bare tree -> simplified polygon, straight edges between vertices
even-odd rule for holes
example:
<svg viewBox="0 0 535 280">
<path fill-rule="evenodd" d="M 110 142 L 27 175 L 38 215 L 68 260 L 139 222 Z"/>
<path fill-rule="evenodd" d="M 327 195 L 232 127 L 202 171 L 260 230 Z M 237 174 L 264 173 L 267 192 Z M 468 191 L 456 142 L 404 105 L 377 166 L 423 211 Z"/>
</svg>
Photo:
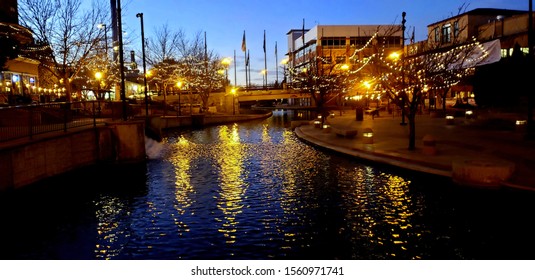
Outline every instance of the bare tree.
<svg viewBox="0 0 535 280">
<path fill-rule="evenodd" d="M 199 31 L 192 39 L 188 39 L 181 30 L 175 32 L 169 29 L 167 25 L 165 25 L 155 31 L 155 38 L 149 39 L 148 48 L 149 58 L 147 60 L 152 67 L 151 73 L 152 73 L 151 81 L 163 86 L 161 89 L 165 89 L 165 84 L 173 84 L 180 81 L 190 90 L 198 93 L 202 103 L 202 109 L 205 110 L 209 107 L 208 100 L 211 92 L 223 86 L 224 78 L 218 71 L 222 69 L 222 65 L 219 56 L 212 51 L 207 49 L 206 42 L 202 37 Z"/>
<path fill-rule="evenodd" d="M 407 116 L 409 128 L 409 150 L 415 150 L 415 139 L 416 133 L 415 118 L 426 95 L 426 90 L 430 88 L 440 89 L 444 99 L 450 87 L 458 82 L 472 72 L 472 68 L 477 65 L 472 61 L 480 46 L 480 42 L 475 41 L 462 45 L 456 45 L 446 48 L 437 44 L 423 43 L 423 51 L 408 56 L 404 51 L 393 53 L 388 53 L 385 47 L 379 44 L 376 51 L 377 55 L 373 57 L 372 69 L 383 90 L 388 98 L 401 109 L 403 116 Z M 483 56 L 475 59 L 482 60 Z"/>
<path fill-rule="evenodd" d="M 306 67 L 297 69 L 289 68 L 288 71 L 290 71 L 295 83 L 294 87 L 298 88 L 302 91 L 308 93 L 314 102 L 318 114 L 322 115 L 322 122 L 327 118 L 329 109 L 328 104 L 332 104 L 335 99 L 345 92 L 349 84 L 349 76 L 350 66 L 344 63 L 338 63 L 333 60 L 327 61 L 313 53 L 307 53 L 305 60 Z"/>
<path fill-rule="evenodd" d="M 180 61 L 180 66 L 178 70 L 178 74 L 185 82 L 189 88 L 197 92 L 200 96 L 203 110 L 207 110 L 209 105 L 208 100 L 210 95 L 215 89 L 219 89 L 223 87 L 225 83 L 225 77 L 219 73 L 223 68 L 220 57 L 213 51 L 207 49 L 206 34 L 203 40 L 200 32 L 198 32 L 191 41 L 181 41 L 179 47 L 180 52 L 182 57 Z"/>
<path fill-rule="evenodd" d="M 104 21 L 106 13 L 102 2 L 92 2 L 91 8 L 87 10 L 82 9 L 82 0 L 19 0 L 21 23 L 33 31 L 37 40 L 48 44 L 52 51 L 49 56 L 41 58 L 42 66 L 54 76 L 59 84 L 65 88 L 66 97 L 69 102 L 72 98 L 72 84 L 75 79 L 80 77 L 82 70 L 88 66 L 95 57 L 97 53 L 96 49 L 101 41 L 102 33 L 98 28 L 98 24 Z"/>
<path fill-rule="evenodd" d="M 169 28 L 168 24 L 165 24 L 160 27 L 154 29 L 154 37 L 147 38 L 146 43 L 146 59 L 148 64 L 152 66 L 157 65 L 164 61 L 178 59 L 179 55 L 179 50 L 183 41 L 185 40 L 185 35 L 182 30 L 174 31 Z"/>
</svg>

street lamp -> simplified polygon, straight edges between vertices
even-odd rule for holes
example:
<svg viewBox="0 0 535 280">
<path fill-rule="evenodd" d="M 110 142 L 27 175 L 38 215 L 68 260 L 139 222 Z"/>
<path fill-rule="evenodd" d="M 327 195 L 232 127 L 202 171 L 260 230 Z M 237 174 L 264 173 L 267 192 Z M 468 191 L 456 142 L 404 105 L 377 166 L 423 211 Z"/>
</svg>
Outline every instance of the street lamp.
<svg viewBox="0 0 535 280">
<path fill-rule="evenodd" d="M 225 85 L 228 85 L 228 69 L 230 64 L 232 60 L 231 58 L 227 57 L 225 58 L 224 58 L 221 62 L 225 68 L 225 75 L 226 79 L 225 81 Z"/>
<path fill-rule="evenodd" d="M 281 62 L 281 63 L 283 66 L 283 90 L 285 86 L 284 83 L 287 83 L 286 78 L 286 65 L 288 64 L 289 60 L 288 58 L 284 58 Z"/>
<path fill-rule="evenodd" d="M 404 44 L 405 38 L 405 33 L 406 25 L 405 27 L 406 19 L 405 21 L 406 12 L 402 12 L 402 38 L 401 42 L 402 48 L 402 54 L 401 63 L 402 63 L 401 67 L 402 85 L 402 95 L 401 99 L 402 107 L 401 105 L 402 120 L 400 124 L 401 125 L 406 125 L 405 118 L 405 101 L 406 103 L 405 96 L 406 95 L 405 88 L 405 79 L 404 70 L 405 46 L 404 48 L 405 42 Z"/>
<path fill-rule="evenodd" d="M 145 113 L 147 117 L 148 115 L 148 104 L 147 83 L 146 63 L 145 52 L 145 47 L 144 28 L 143 17 L 143 13 L 138 13 L 137 12 L 136 17 L 140 18 L 141 26 L 142 51 L 143 69 L 144 92 L 145 98 Z"/>
<path fill-rule="evenodd" d="M 97 27 L 100 29 L 104 29 L 105 37 L 105 45 L 106 61 L 108 58 L 108 46 L 107 31 L 106 24 L 99 24 Z"/>
<path fill-rule="evenodd" d="M 181 88 L 183 84 L 182 81 L 178 81 L 176 84 L 178 89 L 178 116 L 181 116 Z"/>
<path fill-rule="evenodd" d="M 118 48 L 119 54 L 119 60 L 120 82 L 120 94 L 122 102 L 122 109 L 123 121 L 127 121 L 127 106 L 125 84 L 124 61 L 123 45 L 122 26 L 122 17 L 121 12 L 122 14 L 121 4 L 120 0 L 116 0 L 117 8 L 118 39 L 119 49 Z"/>
<path fill-rule="evenodd" d="M 231 90 L 232 98 L 233 110 L 233 114 L 234 116 L 236 112 L 235 111 L 235 96 L 237 92 L 236 88 L 232 88 Z"/>
<path fill-rule="evenodd" d="M 98 114 L 100 117 L 100 110 L 101 112 L 100 103 L 100 82 L 102 77 L 102 73 L 100 72 L 96 72 L 95 74 L 95 78 L 97 81 L 97 95 L 96 95 L 98 107 L 97 108 Z"/>
</svg>

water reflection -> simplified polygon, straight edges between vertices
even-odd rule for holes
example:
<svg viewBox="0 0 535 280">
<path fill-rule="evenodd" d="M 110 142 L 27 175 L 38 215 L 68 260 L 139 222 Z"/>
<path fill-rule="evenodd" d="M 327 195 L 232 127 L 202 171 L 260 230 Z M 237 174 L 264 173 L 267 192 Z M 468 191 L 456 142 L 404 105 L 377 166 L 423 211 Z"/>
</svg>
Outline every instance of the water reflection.
<svg viewBox="0 0 535 280">
<path fill-rule="evenodd" d="M 128 238 L 128 232 L 123 228 L 126 224 L 119 222 L 123 219 L 119 216 L 124 214 L 125 210 L 125 206 L 119 198 L 103 195 L 94 203 L 97 208 L 95 215 L 97 219 L 97 241 L 95 245 L 95 256 L 99 259 L 110 259 L 119 255 L 124 245 L 125 238 Z"/>
<path fill-rule="evenodd" d="M 171 132 L 157 148 L 157 157 L 151 158 L 142 170 L 127 168 L 104 173 L 100 170 L 56 179 L 49 187 L 27 192 L 19 197 L 0 197 L 0 219 L 7 230 L 0 256 L 4 258 L 43 259 L 51 258 L 76 259 L 475 259 L 531 259 L 535 247 L 529 222 L 534 214 L 533 195 L 510 192 L 490 192 L 457 188 L 446 181 L 361 163 L 357 160 L 323 152 L 300 141 L 286 126 L 291 115 L 279 111 L 269 120 L 212 127 L 199 130 L 182 130 Z"/>
<path fill-rule="evenodd" d="M 243 147 L 240 143 L 240 137 L 238 131 L 238 125 L 236 124 L 230 128 L 227 126 L 221 126 L 219 129 L 219 143 L 214 149 L 216 161 L 218 165 L 220 179 L 220 190 L 218 193 L 217 207 L 223 214 L 223 220 L 216 218 L 216 222 L 220 224 L 219 232 L 223 233 L 227 244 L 231 244 L 236 242 L 238 221 L 237 216 L 242 213 L 243 203 L 243 197 L 247 187 L 242 178 L 243 166 L 242 168 L 244 154 Z"/>
<path fill-rule="evenodd" d="M 174 144 L 176 148 L 181 152 L 170 159 L 170 161 L 174 167 L 175 175 L 175 203 L 172 204 L 177 213 L 173 213 L 173 219 L 175 224 L 178 228 L 177 233 L 180 237 L 183 233 L 191 231 L 183 218 L 186 212 L 193 202 L 192 194 L 194 193 L 194 189 L 191 183 L 191 175 L 192 159 L 194 159 L 196 154 L 194 149 L 195 144 L 191 142 L 182 136 L 181 135 Z M 193 216 L 194 212 L 191 213 Z"/>
</svg>

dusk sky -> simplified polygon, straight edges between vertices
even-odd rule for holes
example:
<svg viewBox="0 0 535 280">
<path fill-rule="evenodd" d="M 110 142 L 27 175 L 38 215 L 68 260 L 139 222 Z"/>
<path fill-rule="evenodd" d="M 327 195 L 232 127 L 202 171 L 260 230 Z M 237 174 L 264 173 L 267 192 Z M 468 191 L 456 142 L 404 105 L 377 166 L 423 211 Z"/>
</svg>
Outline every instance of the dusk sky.
<svg viewBox="0 0 535 280">
<path fill-rule="evenodd" d="M 278 0 L 186 0 L 123 0 L 123 30 L 129 32 L 132 39 L 140 42 L 140 21 L 135 15 L 140 12 L 144 14 L 145 38 L 151 37 L 155 29 L 166 24 L 173 30 L 184 30 L 189 39 L 199 32 L 206 32 L 208 48 L 215 51 L 221 57 L 233 57 L 236 51 L 237 84 L 241 85 L 245 84 L 244 64 L 244 54 L 241 50 L 242 35 L 245 30 L 247 47 L 250 51 L 252 84 L 262 85 L 262 77 L 260 72 L 264 67 L 263 36 L 265 29 L 266 35 L 266 51 L 269 83 L 273 83 L 276 77 L 275 68 L 284 57 L 288 46 L 286 34 L 289 30 L 302 28 L 304 18 L 306 30 L 316 25 L 400 24 L 401 12 L 406 11 L 407 36 L 415 30 L 416 42 L 427 38 L 427 25 L 457 14 L 459 8 L 464 4 L 467 11 L 478 8 L 498 8 L 528 11 L 529 0 L 449 0 L 445 1 L 413 0 L 295 0 L 286 1 Z M 229 79 L 234 85 L 234 61 L 229 70 Z M 133 49 L 139 52 L 141 43 L 137 46 L 125 46 L 125 50 Z M 277 41 L 278 63 L 275 59 L 275 45 Z M 282 80 L 282 68 L 279 67 L 279 81 Z"/>
</svg>

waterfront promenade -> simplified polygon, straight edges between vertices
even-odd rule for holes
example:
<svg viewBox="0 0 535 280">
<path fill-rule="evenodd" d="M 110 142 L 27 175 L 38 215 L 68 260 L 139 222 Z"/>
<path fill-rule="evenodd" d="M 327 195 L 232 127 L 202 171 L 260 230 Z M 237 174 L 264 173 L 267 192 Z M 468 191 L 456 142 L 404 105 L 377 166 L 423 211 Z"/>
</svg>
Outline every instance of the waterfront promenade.
<svg viewBox="0 0 535 280">
<path fill-rule="evenodd" d="M 486 128 L 475 125 L 477 121 L 461 118 L 456 118 L 453 124 L 447 124 L 445 119 L 432 117 L 426 114 L 416 116 L 416 150 L 412 151 L 408 150 L 408 137 L 409 129 L 408 125 L 400 125 L 401 120 L 400 116 L 383 115 L 373 118 L 366 114 L 363 121 L 356 121 L 354 111 L 346 110 L 341 113 L 338 111 L 326 121 L 331 125 L 332 129 L 320 129 L 311 124 L 303 125 L 295 128 L 296 135 L 303 140 L 318 146 L 359 158 L 421 172 L 429 173 L 445 177 L 452 178 L 452 165 L 456 162 L 464 162 L 473 160 L 481 162 L 513 164 L 515 169 L 511 176 L 496 187 L 504 187 L 535 191 L 535 141 L 524 140 L 523 133 Z M 425 153 L 423 137 L 430 134 L 435 141 L 435 154 Z M 341 137 L 334 134 L 333 128 L 358 131 L 358 135 L 354 138 Z M 362 133 L 364 128 L 371 128 L 373 132 L 373 144 L 366 144 Z"/>
</svg>

